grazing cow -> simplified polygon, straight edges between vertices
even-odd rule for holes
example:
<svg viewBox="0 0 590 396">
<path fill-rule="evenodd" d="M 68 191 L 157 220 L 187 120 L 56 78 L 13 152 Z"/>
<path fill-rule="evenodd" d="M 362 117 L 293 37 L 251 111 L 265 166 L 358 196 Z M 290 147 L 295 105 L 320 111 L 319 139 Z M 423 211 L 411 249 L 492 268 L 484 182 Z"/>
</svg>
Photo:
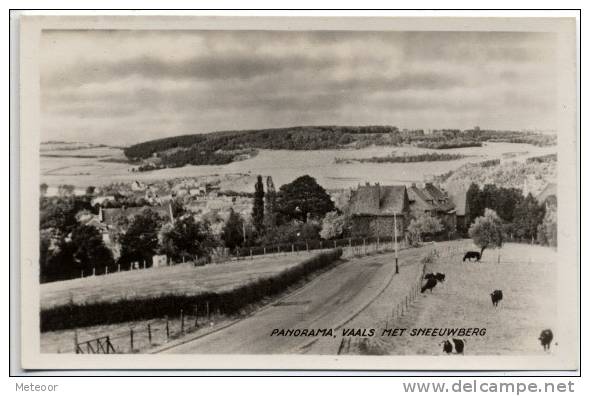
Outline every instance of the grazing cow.
<svg viewBox="0 0 590 396">
<path fill-rule="evenodd" d="M 423 285 L 421 289 L 421 293 L 424 293 L 426 290 L 430 290 L 432 294 L 432 289 L 436 286 L 437 282 L 437 280 L 433 278 L 427 280 L 426 284 Z"/>
<path fill-rule="evenodd" d="M 438 271 L 435 275 L 434 273 L 434 278 L 439 282 L 444 282 L 446 277 L 444 273 L 440 273 Z"/>
<path fill-rule="evenodd" d="M 489 295 L 491 295 L 491 299 L 494 307 L 497 307 L 500 300 L 501 301 L 503 299 L 503 295 L 502 290 L 495 290 Z"/>
<path fill-rule="evenodd" d="M 540 342 L 543 347 L 544 351 L 546 351 L 550 350 L 551 343 L 553 339 L 553 334 L 551 330 L 550 329 L 546 329 L 541 332 L 541 333 L 539 337 Z"/>
<path fill-rule="evenodd" d="M 445 340 L 443 344 L 443 352 L 447 353 L 448 354 L 452 353 L 453 347 L 450 341 L 449 340 Z"/>
<path fill-rule="evenodd" d="M 473 251 L 469 251 L 467 252 L 466 252 L 463 258 L 463 261 L 465 261 L 468 259 L 469 261 L 473 261 L 470 259 L 475 258 L 476 261 L 480 261 L 481 257 L 481 256 L 480 252 Z"/>
<path fill-rule="evenodd" d="M 436 278 L 435 274 L 431 273 L 428 273 L 424 275 L 424 279 L 428 280 L 429 279 L 436 279 Z"/>
<path fill-rule="evenodd" d="M 452 340 L 455 346 L 455 350 L 457 354 L 463 354 L 465 345 L 465 340 L 463 339 L 457 339 L 453 338 Z"/>
</svg>

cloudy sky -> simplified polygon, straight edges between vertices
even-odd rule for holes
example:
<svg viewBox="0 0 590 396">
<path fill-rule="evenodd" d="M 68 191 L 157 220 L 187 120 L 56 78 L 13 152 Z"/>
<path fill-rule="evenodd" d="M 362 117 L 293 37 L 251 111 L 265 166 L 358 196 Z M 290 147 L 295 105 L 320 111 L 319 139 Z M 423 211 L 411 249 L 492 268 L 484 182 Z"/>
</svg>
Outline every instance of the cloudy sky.
<svg viewBox="0 0 590 396">
<path fill-rule="evenodd" d="M 42 140 L 72 140 L 119 144 L 130 144 L 154 138 L 211 131 L 305 125 L 396 125 L 402 128 L 467 128 L 477 125 L 488 128 L 554 128 L 556 71 L 553 35 L 540 33 L 387 32 L 186 31 L 43 31 L 40 56 L 42 127 Z"/>
</svg>

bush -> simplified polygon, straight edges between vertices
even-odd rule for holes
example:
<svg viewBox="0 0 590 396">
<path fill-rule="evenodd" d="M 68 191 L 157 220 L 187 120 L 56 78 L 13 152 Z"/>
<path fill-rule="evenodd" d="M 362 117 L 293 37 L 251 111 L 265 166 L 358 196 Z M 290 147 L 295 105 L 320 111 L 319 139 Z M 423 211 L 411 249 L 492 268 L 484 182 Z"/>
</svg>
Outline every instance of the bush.
<svg viewBox="0 0 590 396">
<path fill-rule="evenodd" d="M 231 290 L 220 292 L 207 292 L 194 295 L 182 295 L 166 294 L 156 297 L 152 297 L 125 299 L 109 302 L 92 302 L 84 304 L 69 304 L 42 310 L 40 316 L 40 326 L 42 332 L 97 325 L 101 325 L 178 315 L 181 309 L 187 312 L 194 312 L 195 306 L 202 307 L 209 303 L 210 311 L 218 311 L 222 314 L 235 314 L 248 305 L 258 302 L 267 297 L 277 295 L 296 283 L 306 278 L 314 272 L 327 268 L 341 257 L 343 250 L 338 248 L 317 255 L 271 277 L 259 279 Z"/>
</svg>

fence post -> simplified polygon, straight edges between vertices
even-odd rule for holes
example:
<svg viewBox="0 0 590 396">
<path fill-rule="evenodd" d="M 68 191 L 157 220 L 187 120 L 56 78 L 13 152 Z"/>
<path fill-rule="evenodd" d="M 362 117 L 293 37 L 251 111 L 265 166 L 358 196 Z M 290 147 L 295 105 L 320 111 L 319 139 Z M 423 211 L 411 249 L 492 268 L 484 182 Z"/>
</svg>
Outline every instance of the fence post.
<svg viewBox="0 0 590 396">
<path fill-rule="evenodd" d="M 168 342 L 170 336 L 169 321 L 168 316 L 165 317 L 166 323 L 166 341 Z"/>
<path fill-rule="evenodd" d="M 134 350 L 134 342 L 133 338 L 134 334 L 133 332 L 133 328 L 130 328 L 130 350 L 132 354 Z"/>
<path fill-rule="evenodd" d="M 117 272 L 120 272 L 121 267 L 119 262 L 117 269 Z"/>
<path fill-rule="evenodd" d="M 253 255 L 251 247 L 250 249 L 250 255 L 251 261 L 253 259 Z"/>
<path fill-rule="evenodd" d="M 198 305 L 196 305 L 195 308 L 195 320 L 194 327 L 197 328 L 198 326 Z"/>
<path fill-rule="evenodd" d="M 320 242 L 320 250 L 321 250 L 323 246 L 323 242 L 320 240 L 319 244 Z"/>
<path fill-rule="evenodd" d="M 143 263 L 143 269 L 146 269 L 146 262 L 144 258 Z"/>
<path fill-rule="evenodd" d="M 263 255 L 266 255 L 266 246 L 264 246 L 263 249 Z"/>
<path fill-rule="evenodd" d="M 182 308 L 180 311 L 181 330 L 181 334 L 184 334 L 184 316 Z"/>
<path fill-rule="evenodd" d="M 292 253 L 294 253 L 294 244 L 292 244 Z"/>
<path fill-rule="evenodd" d="M 337 248 L 337 243 L 335 239 L 334 242 L 334 248 Z"/>
<path fill-rule="evenodd" d="M 78 331 L 76 330 L 74 330 L 74 349 L 76 354 L 78 354 Z"/>
<path fill-rule="evenodd" d="M 148 334 L 148 340 L 151 347 L 152 344 L 152 338 L 151 325 L 149 322 L 147 326 Z"/>
<path fill-rule="evenodd" d="M 96 271 L 94 266 L 93 268 L 93 272 L 92 275 L 95 276 L 96 275 Z"/>
<path fill-rule="evenodd" d="M 81 270 L 81 278 L 85 277 L 84 276 L 84 270 Z"/>
<path fill-rule="evenodd" d="M 105 266 L 105 275 L 109 274 L 108 273 L 108 266 Z"/>
<path fill-rule="evenodd" d="M 207 300 L 206 305 L 206 313 L 207 321 L 211 320 L 210 319 L 210 314 L 209 303 Z"/>
<path fill-rule="evenodd" d="M 307 239 L 306 241 L 306 251 L 310 252 L 309 251 L 309 247 Z"/>
</svg>

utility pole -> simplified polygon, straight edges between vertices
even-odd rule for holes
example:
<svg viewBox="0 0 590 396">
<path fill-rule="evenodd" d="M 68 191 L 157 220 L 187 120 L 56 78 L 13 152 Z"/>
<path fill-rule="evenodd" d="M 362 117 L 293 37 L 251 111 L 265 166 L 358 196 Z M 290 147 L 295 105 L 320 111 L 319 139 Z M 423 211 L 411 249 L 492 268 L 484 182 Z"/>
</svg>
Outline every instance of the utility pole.
<svg viewBox="0 0 590 396">
<path fill-rule="evenodd" d="M 395 257 L 395 273 L 398 274 L 399 274 L 398 258 L 398 250 L 397 231 L 397 227 L 396 214 L 394 211 L 394 237 Z"/>
</svg>

